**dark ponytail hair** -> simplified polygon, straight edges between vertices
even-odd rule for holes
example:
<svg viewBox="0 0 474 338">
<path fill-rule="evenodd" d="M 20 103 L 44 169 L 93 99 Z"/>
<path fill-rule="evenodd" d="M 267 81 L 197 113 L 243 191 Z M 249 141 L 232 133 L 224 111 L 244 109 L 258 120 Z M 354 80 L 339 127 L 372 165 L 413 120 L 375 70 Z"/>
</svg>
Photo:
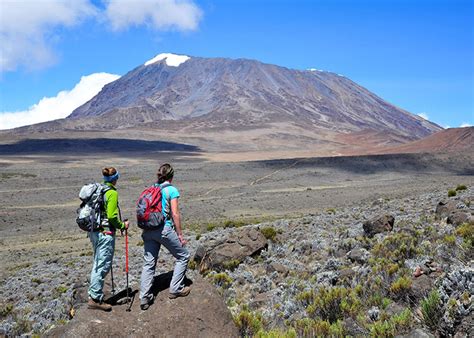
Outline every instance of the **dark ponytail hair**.
<svg viewBox="0 0 474 338">
<path fill-rule="evenodd" d="M 172 179 L 174 175 L 174 170 L 172 166 L 170 164 L 166 163 L 159 167 L 157 174 L 158 178 L 158 183 L 160 184 L 164 182 Z"/>
</svg>

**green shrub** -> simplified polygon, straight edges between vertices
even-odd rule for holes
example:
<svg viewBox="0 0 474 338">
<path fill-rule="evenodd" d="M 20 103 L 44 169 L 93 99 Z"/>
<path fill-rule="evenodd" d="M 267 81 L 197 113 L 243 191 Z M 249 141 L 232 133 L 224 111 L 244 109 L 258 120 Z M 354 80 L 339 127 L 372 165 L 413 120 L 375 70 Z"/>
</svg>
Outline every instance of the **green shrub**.
<svg viewBox="0 0 474 338">
<path fill-rule="evenodd" d="M 258 331 L 254 338 L 297 338 L 297 334 L 295 329 L 290 327 L 287 331 L 276 329 L 270 331 L 266 331 L 262 330 Z"/>
<path fill-rule="evenodd" d="M 448 191 L 448 197 L 452 197 L 456 196 L 457 193 L 455 192 L 457 191 L 452 189 Z"/>
<path fill-rule="evenodd" d="M 396 332 L 394 325 L 389 321 L 378 321 L 370 325 L 370 336 L 373 337 L 394 337 L 395 335 L 395 330 Z"/>
<path fill-rule="evenodd" d="M 369 326 L 370 337 L 392 337 L 408 331 L 412 325 L 413 321 L 413 315 L 409 309 L 405 309 L 404 311 L 399 314 L 393 316 L 388 319 L 382 320 L 377 321 Z"/>
<path fill-rule="evenodd" d="M 397 332 L 397 334 L 405 331 L 409 329 L 411 326 L 413 322 L 413 315 L 410 309 L 406 309 L 400 313 L 393 316 L 391 320 L 395 327 Z"/>
<path fill-rule="evenodd" d="M 226 228 L 231 228 L 235 227 L 236 228 L 241 227 L 247 224 L 243 221 L 239 220 L 227 220 L 223 223 L 223 227 Z"/>
<path fill-rule="evenodd" d="M 305 318 L 305 319 L 298 320 L 293 324 L 296 331 L 298 337 L 345 337 L 346 335 L 344 328 L 341 321 L 337 321 L 331 324 L 330 322 L 326 320 Z"/>
<path fill-rule="evenodd" d="M 68 287 L 61 285 L 55 288 L 56 293 L 60 295 L 68 291 Z"/>
<path fill-rule="evenodd" d="M 434 331 L 437 329 L 440 320 L 443 314 L 442 305 L 438 291 L 435 289 L 429 293 L 429 295 L 420 302 L 421 310 L 423 317 L 423 321 L 428 327 Z"/>
<path fill-rule="evenodd" d="M 390 288 L 390 292 L 394 294 L 396 298 L 402 298 L 406 297 L 411 289 L 412 283 L 412 279 L 408 276 L 401 276 L 391 284 Z"/>
<path fill-rule="evenodd" d="M 474 224 L 464 223 L 456 229 L 455 234 L 462 237 L 465 245 L 466 249 L 470 250 L 474 250 Z"/>
<path fill-rule="evenodd" d="M 40 284 L 42 284 L 42 280 L 38 278 L 32 278 L 31 281 L 33 283 L 35 283 L 39 285 Z"/>
<path fill-rule="evenodd" d="M 467 186 L 463 184 L 461 184 L 457 186 L 455 190 L 458 191 L 460 191 L 467 190 Z"/>
<path fill-rule="evenodd" d="M 188 268 L 191 270 L 195 270 L 197 266 L 197 264 L 195 260 L 194 259 L 190 259 L 188 263 Z"/>
<path fill-rule="evenodd" d="M 277 233 L 277 231 L 272 227 L 264 227 L 260 229 L 260 231 L 264 236 L 267 239 L 274 241 L 276 237 Z"/>
<path fill-rule="evenodd" d="M 374 256 L 380 258 L 385 258 L 395 262 L 402 262 L 406 259 L 412 258 L 421 252 L 418 246 L 418 237 L 412 235 L 407 233 L 395 233 L 388 236 L 380 243 L 375 244 L 371 251 Z"/>
<path fill-rule="evenodd" d="M 243 310 L 234 317 L 234 322 L 239 330 L 241 337 L 252 337 L 256 335 L 263 327 L 263 321 L 262 316 L 258 313 L 254 313 L 247 310 Z"/>
<path fill-rule="evenodd" d="M 454 245 L 456 241 L 456 239 L 454 235 L 445 235 L 443 239 L 444 242 L 448 245 Z"/>
<path fill-rule="evenodd" d="M 344 318 L 344 314 L 354 315 L 357 314 L 361 307 L 361 302 L 355 291 L 349 288 L 339 287 L 332 287 L 328 288 L 322 287 L 316 293 L 312 291 L 304 292 L 297 296 L 297 300 L 303 303 L 309 316 L 314 319 L 314 318 L 318 317 L 330 323 L 334 323 Z"/>
<path fill-rule="evenodd" d="M 199 232 L 197 235 L 196 233 L 195 240 L 197 241 L 201 238 L 201 234 Z"/>
<path fill-rule="evenodd" d="M 237 259 L 231 259 L 233 260 L 228 260 L 223 262 L 222 265 L 224 269 L 232 271 L 241 263 L 241 261 Z"/>
<path fill-rule="evenodd" d="M 208 223 L 206 227 L 207 231 L 210 232 L 214 230 L 216 227 L 217 229 L 217 225 L 213 223 Z"/>
<path fill-rule="evenodd" d="M 222 273 L 218 273 L 212 276 L 212 281 L 213 279 L 214 284 L 225 289 L 226 288 L 230 287 L 232 283 L 232 281 L 231 277 L 224 272 L 220 272 Z"/>
<path fill-rule="evenodd" d="M 0 307 L 0 317 L 5 317 L 12 313 L 14 308 L 13 304 L 5 304 Z"/>
<path fill-rule="evenodd" d="M 382 305 L 381 303 L 382 309 L 386 309 L 392 302 L 393 301 L 389 298 L 383 298 L 382 301 Z"/>
</svg>

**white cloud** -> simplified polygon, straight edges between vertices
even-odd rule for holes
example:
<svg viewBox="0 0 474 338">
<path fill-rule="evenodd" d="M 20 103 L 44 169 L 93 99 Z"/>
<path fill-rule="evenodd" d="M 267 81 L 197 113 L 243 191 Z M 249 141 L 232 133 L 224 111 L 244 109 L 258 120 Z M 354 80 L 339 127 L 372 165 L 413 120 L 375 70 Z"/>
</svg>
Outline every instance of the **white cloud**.
<svg viewBox="0 0 474 338">
<path fill-rule="evenodd" d="M 93 97 L 107 84 L 119 78 L 119 75 L 104 73 L 96 73 L 87 76 L 83 76 L 78 84 L 70 91 L 67 90 L 59 92 L 55 97 L 45 97 L 25 111 L 17 112 L 6 112 L 0 113 L 0 129 L 7 129 L 48 121 L 67 117 L 76 108 L 90 100 Z"/>
<path fill-rule="evenodd" d="M 423 113 L 418 114 L 418 116 L 422 117 L 424 120 L 429 120 L 428 114 L 423 112 Z"/>
<path fill-rule="evenodd" d="M 132 26 L 146 25 L 158 30 L 164 30 L 173 29 L 185 31 L 190 30 L 195 30 L 202 16 L 202 10 L 191 0 L 107 0 L 105 14 L 113 30 L 117 31 L 126 29 Z"/>
<path fill-rule="evenodd" d="M 464 124 L 463 122 L 460 126 L 461 128 L 466 127 L 472 127 L 473 125 L 469 123 L 464 122 Z"/>
<path fill-rule="evenodd" d="M 157 30 L 168 30 L 173 29 L 183 31 L 196 30 L 202 15 L 202 10 L 191 0 L 103 0 L 105 9 L 94 6 L 91 0 L 75 0 L 71 1 L 63 0 L 0 0 L 0 73 L 8 71 L 14 71 L 19 67 L 24 67 L 28 69 L 40 69 L 52 65 L 56 60 L 53 41 L 61 37 L 60 28 L 77 26 L 86 19 L 91 18 L 101 20 L 113 30 L 118 31 L 124 30 L 132 26 L 144 25 Z"/>
<path fill-rule="evenodd" d="M 0 5 L 0 71 L 14 71 L 21 65 L 29 69 L 39 69 L 54 63 L 55 57 L 51 43 L 51 35 L 56 28 L 69 27 L 79 24 L 81 20 L 96 13 L 96 8 L 87 0 L 62 1 L 54 0 L 47 0 L 5 1 L 1 0 Z"/>
</svg>

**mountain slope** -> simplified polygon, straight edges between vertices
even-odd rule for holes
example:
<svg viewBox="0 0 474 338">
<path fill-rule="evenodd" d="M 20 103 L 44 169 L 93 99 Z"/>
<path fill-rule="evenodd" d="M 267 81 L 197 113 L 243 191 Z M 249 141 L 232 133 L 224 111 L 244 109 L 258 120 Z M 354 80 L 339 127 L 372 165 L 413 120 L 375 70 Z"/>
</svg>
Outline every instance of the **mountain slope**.
<svg viewBox="0 0 474 338">
<path fill-rule="evenodd" d="M 180 126 L 192 125 L 193 130 L 251 129 L 266 128 L 280 124 L 290 124 L 307 130 L 346 133 L 373 131 L 386 133 L 387 137 L 394 135 L 404 141 L 420 139 L 442 129 L 437 125 L 411 114 L 388 103 L 347 78 L 330 72 L 294 70 L 246 59 L 202 58 L 191 57 L 177 66 L 169 66 L 165 57 L 146 65 L 139 66 L 119 79 L 105 86 L 99 94 L 71 114 L 67 120 L 78 120 L 98 116 L 107 125 L 114 128 L 132 127 L 145 124 L 162 125 L 164 121 L 178 121 Z"/>
<path fill-rule="evenodd" d="M 474 150 L 474 127 L 466 127 L 462 128 L 452 128 L 440 131 L 425 138 L 396 147 L 388 149 L 384 152 L 397 153 L 428 152 L 426 153 L 437 152 L 470 151 Z"/>
</svg>

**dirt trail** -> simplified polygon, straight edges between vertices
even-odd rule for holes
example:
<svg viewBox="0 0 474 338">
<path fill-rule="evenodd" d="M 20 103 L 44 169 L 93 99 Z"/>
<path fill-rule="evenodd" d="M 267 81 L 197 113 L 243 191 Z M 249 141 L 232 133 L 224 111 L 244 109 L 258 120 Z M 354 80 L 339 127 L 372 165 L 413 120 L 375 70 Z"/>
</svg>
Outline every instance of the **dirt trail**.
<svg viewBox="0 0 474 338">
<path fill-rule="evenodd" d="M 251 187 L 252 186 L 280 172 L 284 170 L 289 169 L 295 166 L 299 163 L 303 161 L 304 161 L 304 159 L 300 159 L 289 165 L 285 167 L 274 171 L 264 176 L 254 180 L 255 181 L 250 182 Z"/>
</svg>

